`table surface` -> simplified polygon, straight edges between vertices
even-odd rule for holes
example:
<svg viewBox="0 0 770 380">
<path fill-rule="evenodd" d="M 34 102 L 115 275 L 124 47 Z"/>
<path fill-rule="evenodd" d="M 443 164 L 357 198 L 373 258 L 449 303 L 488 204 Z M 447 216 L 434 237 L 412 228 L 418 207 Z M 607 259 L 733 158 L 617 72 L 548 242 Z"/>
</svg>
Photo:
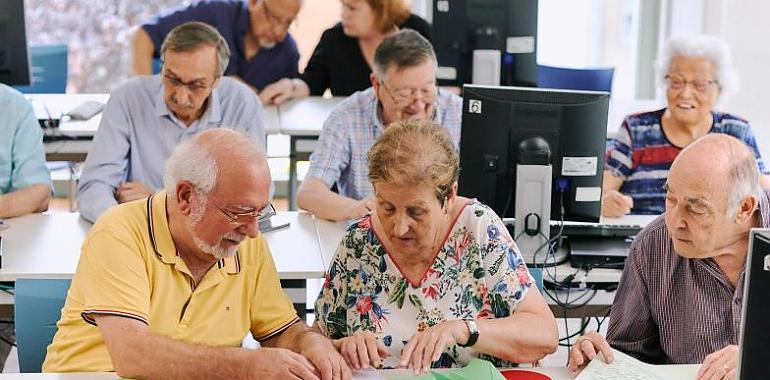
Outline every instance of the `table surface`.
<svg viewBox="0 0 770 380">
<path fill-rule="evenodd" d="M 34 214 L 4 220 L 9 227 L 1 231 L 3 255 L 0 270 L 0 281 L 14 281 L 19 278 L 71 278 L 75 271 L 79 257 L 81 245 L 92 224 L 79 217 L 79 213 L 46 213 Z M 313 218 L 310 214 L 297 212 L 281 212 L 273 218 L 275 225 L 290 222 L 289 228 L 265 233 L 265 237 L 270 247 L 279 275 L 283 279 L 300 279 L 323 278 L 325 270 L 316 235 Z"/>
<path fill-rule="evenodd" d="M 309 98 L 296 99 L 286 102 L 278 107 L 278 111 L 281 133 L 293 136 L 312 136 L 317 137 L 320 133 L 323 127 L 323 123 L 336 106 L 346 98 L 342 97 L 334 97 L 330 98 L 316 97 L 307 97 Z"/>
</svg>

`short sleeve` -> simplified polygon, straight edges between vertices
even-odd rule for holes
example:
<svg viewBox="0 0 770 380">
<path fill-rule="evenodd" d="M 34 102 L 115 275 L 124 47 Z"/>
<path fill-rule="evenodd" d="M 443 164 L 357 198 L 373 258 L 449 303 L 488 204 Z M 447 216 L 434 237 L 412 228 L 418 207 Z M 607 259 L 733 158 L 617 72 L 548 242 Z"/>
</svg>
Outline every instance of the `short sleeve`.
<svg viewBox="0 0 770 380">
<path fill-rule="evenodd" d="M 51 185 L 50 175 L 45 163 L 45 155 L 43 147 L 43 137 L 32 107 L 28 102 L 23 101 L 23 105 L 19 111 L 20 118 L 14 132 L 12 148 L 12 168 L 10 186 L 10 191 L 15 191 L 36 184 L 42 184 Z"/>
<path fill-rule="evenodd" d="M 628 116 L 624 121 L 614 137 L 609 140 L 605 156 L 605 170 L 609 170 L 616 176 L 625 179 L 629 177 L 632 173 L 633 165 L 633 158 L 632 145 Z"/>
<path fill-rule="evenodd" d="M 348 289 L 347 282 L 345 278 L 347 258 L 355 248 L 348 243 L 352 241 L 355 234 L 354 229 L 349 229 L 339 244 L 324 282 L 322 289 L 315 303 L 316 320 L 323 334 L 332 339 L 338 339 L 350 335 L 347 320 L 348 306 L 352 308 L 356 298 L 352 298 L 351 305 L 348 305 Z"/>
<path fill-rule="evenodd" d="M 757 161 L 758 169 L 761 174 L 766 175 L 770 174 L 770 171 L 765 164 L 760 152 L 756 138 L 751 128 L 747 122 L 746 124 L 746 130 L 742 137 L 742 139 L 747 146 L 751 149 L 754 154 Z"/>
<path fill-rule="evenodd" d="M 272 256 L 265 240 L 261 237 L 252 240 L 250 249 L 255 250 L 258 260 L 256 271 L 256 282 L 250 308 L 251 318 L 251 331 L 257 341 L 264 341 L 280 333 L 293 324 L 298 320 L 297 313 L 287 295 L 283 292 L 278 275 Z"/>
<path fill-rule="evenodd" d="M 198 21 L 207 23 L 216 27 L 217 25 L 215 18 L 216 11 L 207 11 L 207 4 L 210 3 L 205 1 L 194 5 L 177 7 L 170 10 L 144 23 L 142 27 L 148 34 L 154 45 L 153 57 L 159 57 L 162 44 L 167 34 L 175 27 L 184 23 L 192 21 Z"/>
<path fill-rule="evenodd" d="M 73 287 L 75 282 L 81 282 L 77 287 L 83 291 L 83 309 L 82 316 L 87 323 L 95 324 L 93 315 L 114 315 L 136 319 L 148 325 L 150 309 L 150 283 L 145 263 L 146 259 L 142 256 L 142 252 L 146 252 L 139 240 L 133 240 L 127 233 L 114 228 L 97 226 L 91 233 L 83 245 L 78 271 L 73 279 Z M 113 219 L 114 215 L 106 214 L 103 224 L 121 226 L 123 225 Z"/>
<path fill-rule="evenodd" d="M 484 212 L 475 211 L 477 216 L 481 213 L 479 238 L 482 249 L 482 260 L 488 274 L 486 282 L 490 304 L 495 318 L 500 318 L 509 316 L 521 301 L 534 283 L 534 279 L 529 272 L 518 248 L 499 217 L 489 208 L 483 206 L 478 209 Z"/>
<path fill-rule="evenodd" d="M 310 157 L 310 166 L 307 176 L 317 178 L 322 181 L 329 187 L 339 180 L 344 169 L 350 165 L 351 150 L 350 149 L 350 140 L 346 132 L 346 126 L 343 119 L 344 112 L 340 112 L 340 106 L 337 110 L 330 115 L 324 123 L 323 129 L 319 137 L 319 142 L 316 148 Z"/>
</svg>

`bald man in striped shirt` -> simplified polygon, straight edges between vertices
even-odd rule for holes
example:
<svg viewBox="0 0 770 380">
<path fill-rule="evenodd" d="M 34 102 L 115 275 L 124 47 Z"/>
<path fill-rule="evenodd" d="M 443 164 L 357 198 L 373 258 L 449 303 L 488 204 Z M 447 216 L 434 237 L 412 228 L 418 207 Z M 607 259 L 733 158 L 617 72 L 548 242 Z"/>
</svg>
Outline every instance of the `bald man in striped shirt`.
<svg viewBox="0 0 770 380">
<path fill-rule="evenodd" d="M 664 189 L 666 193 L 666 212 L 650 224 L 637 236 L 632 245 L 611 311 L 607 339 L 593 331 L 578 339 L 570 354 L 570 369 L 576 371 L 601 352 L 608 361 L 612 360 L 611 347 L 649 363 L 658 364 L 703 364 L 698 372 L 699 379 L 734 379 L 738 356 L 737 347 L 741 314 L 745 263 L 748 249 L 748 234 L 752 227 L 770 227 L 770 202 L 767 194 L 759 185 L 759 176 L 755 156 L 743 142 L 728 135 L 712 134 L 701 138 L 683 150 L 673 163 Z"/>
</svg>

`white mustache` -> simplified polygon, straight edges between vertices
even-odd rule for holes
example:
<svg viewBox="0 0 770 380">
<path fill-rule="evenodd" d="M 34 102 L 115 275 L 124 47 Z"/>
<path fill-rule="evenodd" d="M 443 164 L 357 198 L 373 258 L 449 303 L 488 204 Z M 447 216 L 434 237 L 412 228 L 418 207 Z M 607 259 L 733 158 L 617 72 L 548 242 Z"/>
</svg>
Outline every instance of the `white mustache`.
<svg viewBox="0 0 770 380">
<path fill-rule="evenodd" d="M 171 99 L 172 102 L 180 106 L 187 108 L 193 108 L 193 103 L 189 101 L 188 101 L 184 103 L 180 103 L 178 99 L 174 96 L 172 96 Z"/>
</svg>

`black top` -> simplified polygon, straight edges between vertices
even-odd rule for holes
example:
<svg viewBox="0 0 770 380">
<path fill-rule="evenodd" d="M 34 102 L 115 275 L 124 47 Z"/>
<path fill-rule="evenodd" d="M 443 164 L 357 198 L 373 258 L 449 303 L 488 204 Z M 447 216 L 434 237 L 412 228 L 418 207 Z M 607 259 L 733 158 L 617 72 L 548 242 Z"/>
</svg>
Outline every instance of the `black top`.
<svg viewBox="0 0 770 380">
<path fill-rule="evenodd" d="M 327 88 L 330 88 L 333 96 L 348 96 L 357 91 L 363 90 L 371 86 L 369 77 L 372 71 L 365 59 L 356 38 L 350 37 L 344 34 L 343 26 L 339 23 L 324 31 L 304 71 L 300 78 L 306 82 L 310 90 L 310 95 L 318 96 L 323 94 Z M 398 27 L 413 29 L 430 40 L 431 27 L 426 21 L 418 16 L 411 14 L 409 18 Z"/>
</svg>

